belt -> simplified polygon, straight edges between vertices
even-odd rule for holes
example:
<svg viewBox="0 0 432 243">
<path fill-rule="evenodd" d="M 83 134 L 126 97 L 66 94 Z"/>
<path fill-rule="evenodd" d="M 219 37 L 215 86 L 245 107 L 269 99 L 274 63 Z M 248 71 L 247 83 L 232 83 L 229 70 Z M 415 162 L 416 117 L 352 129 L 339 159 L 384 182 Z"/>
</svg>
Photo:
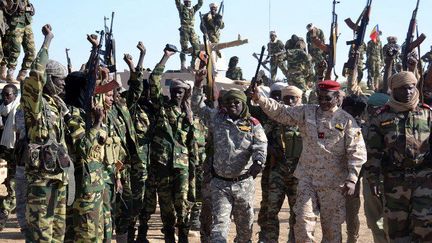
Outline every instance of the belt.
<svg viewBox="0 0 432 243">
<path fill-rule="evenodd" d="M 244 174 L 234 178 L 228 178 L 220 176 L 215 173 L 214 169 L 212 169 L 212 173 L 213 177 L 214 177 L 221 180 L 231 182 L 236 182 L 241 181 L 247 179 L 252 176 L 248 173 Z"/>
</svg>

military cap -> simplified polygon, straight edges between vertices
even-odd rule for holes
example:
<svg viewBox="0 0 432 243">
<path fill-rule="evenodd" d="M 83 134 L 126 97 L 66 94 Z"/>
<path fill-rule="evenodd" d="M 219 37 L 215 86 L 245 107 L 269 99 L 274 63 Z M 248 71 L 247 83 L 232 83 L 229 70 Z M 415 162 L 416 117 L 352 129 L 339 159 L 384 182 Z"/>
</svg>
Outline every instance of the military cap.
<svg viewBox="0 0 432 243">
<path fill-rule="evenodd" d="M 341 86 L 340 85 L 337 81 L 329 80 L 325 80 L 318 83 L 318 87 L 320 90 L 335 91 L 339 91 Z"/>
</svg>

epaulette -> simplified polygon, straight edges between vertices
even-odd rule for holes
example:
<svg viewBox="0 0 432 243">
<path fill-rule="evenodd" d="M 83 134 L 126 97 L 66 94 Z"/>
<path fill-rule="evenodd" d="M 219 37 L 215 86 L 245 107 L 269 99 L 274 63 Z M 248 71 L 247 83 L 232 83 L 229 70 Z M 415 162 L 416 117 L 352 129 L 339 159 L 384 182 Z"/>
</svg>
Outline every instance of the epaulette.
<svg viewBox="0 0 432 243">
<path fill-rule="evenodd" d="M 391 108 L 390 107 L 389 105 L 385 105 L 376 110 L 375 115 L 378 115 L 387 111 Z"/>
<path fill-rule="evenodd" d="M 419 103 L 419 107 L 430 110 L 432 110 L 432 109 L 428 104 L 424 103 Z"/>
<path fill-rule="evenodd" d="M 256 126 L 260 124 L 260 121 L 257 119 L 253 117 L 250 117 L 250 120 L 254 126 Z"/>
</svg>

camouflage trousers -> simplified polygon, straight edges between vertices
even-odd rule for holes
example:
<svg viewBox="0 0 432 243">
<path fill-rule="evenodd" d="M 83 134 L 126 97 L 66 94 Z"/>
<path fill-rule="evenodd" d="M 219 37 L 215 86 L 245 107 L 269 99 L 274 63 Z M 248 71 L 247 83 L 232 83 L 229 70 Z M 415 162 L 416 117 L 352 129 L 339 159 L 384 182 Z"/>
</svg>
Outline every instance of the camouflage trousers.
<svg viewBox="0 0 432 243">
<path fill-rule="evenodd" d="M 254 212 L 253 202 L 254 202 L 255 187 L 253 178 L 251 177 L 241 181 L 235 182 L 224 181 L 217 178 L 213 178 L 210 183 L 212 200 L 212 210 L 213 222 L 211 228 L 211 242 L 227 242 L 229 225 L 231 221 L 230 218 L 231 214 L 233 215 L 237 233 L 236 238 L 236 243 L 245 243 L 250 241 L 252 237 L 252 231 Z"/>
<path fill-rule="evenodd" d="M 378 90 L 382 84 L 381 83 L 381 72 L 382 66 L 380 61 L 373 61 L 371 60 L 368 67 L 368 73 L 370 76 L 372 80 L 371 79 L 374 89 L 374 90 Z"/>
<path fill-rule="evenodd" d="M 182 52 L 180 55 L 181 64 L 184 65 L 186 61 L 186 55 L 183 53 L 186 53 L 188 48 L 188 43 L 190 43 L 192 47 L 192 51 L 191 55 L 192 55 L 191 63 L 191 67 L 194 67 L 197 54 L 200 50 L 200 43 L 198 37 L 193 29 L 185 28 L 181 28 L 179 29 L 180 33 L 180 43 Z"/>
<path fill-rule="evenodd" d="M 324 53 L 318 48 L 311 48 L 309 51 L 309 53 L 312 58 L 312 62 L 314 66 L 314 69 L 316 76 L 317 79 L 324 78 L 322 77 L 325 71 L 326 67 Z"/>
<path fill-rule="evenodd" d="M 296 216 L 296 222 L 294 228 L 296 242 L 304 243 L 315 242 L 314 233 L 316 223 L 318 215 L 320 215 L 321 224 L 323 237 L 322 242 L 342 242 L 341 226 L 345 219 L 345 198 L 340 187 L 317 187 L 308 179 L 299 178 L 296 202 L 294 206 L 294 212 Z"/>
<path fill-rule="evenodd" d="M 131 189 L 131 185 L 130 174 L 131 168 L 129 165 L 125 165 L 124 169 L 121 172 L 121 182 L 123 187 L 123 191 L 121 193 L 117 193 L 115 206 L 116 206 L 114 218 L 115 218 L 115 224 L 116 234 L 119 235 L 127 233 L 131 222 L 134 222 L 134 218 L 131 211 L 132 207 L 132 201 L 133 195 Z"/>
<path fill-rule="evenodd" d="M 346 214 L 347 236 L 347 243 L 353 243 L 357 242 L 358 236 L 359 238 L 360 222 L 359 217 L 360 203 L 361 205 L 360 198 L 360 181 L 358 181 L 356 185 L 355 192 L 355 194 L 346 198 Z"/>
<path fill-rule="evenodd" d="M 285 199 L 287 196 L 290 209 L 289 226 L 290 230 L 289 233 L 288 242 L 293 243 L 295 242 L 294 232 L 295 218 L 295 214 L 293 210 L 296 200 L 298 180 L 293 175 L 295 167 L 293 164 L 298 164 L 290 161 L 286 163 L 278 163 L 271 171 L 269 177 L 268 207 L 267 214 L 267 221 L 262 229 L 264 232 L 264 242 L 278 242 L 279 234 L 279 222 L 278 215 Z"/>
<path fill-rule="evenodd" d="M 6 187 L 7 191 L 7 195 L 1 199 L 0 206 L 0 210 L 4 211 L 4 213 L 8 214 L 15 209 L 16 203 L 16 193 L 15 189 L 16 185 L 16 177 L 15 179 L 16 171 L 16 165 L 15 160 L 13 154 L 13 149 L 8 149 L 4 146 L 0 146 L 1 156 L 1 158 L 7 161 L 7 177 L 3 183 Z"/>
<path fill-rule="evenodd" d="M 384 172 L 385 219 L 388 225 L 388 232 L 389 242 L 432 242 L 432 232 L 431 228 L 432 222 L 432 172 L 432 168 L 422 168 L 424 169 L 395 171 L 389 172 Z"/>
<path fill-rule="evenodd" d="M 106 182 L 105 183 L 104 188 L 102 194 L 102 203 L 103 225 L 103 241 L 104 243 L 111 242 L 113 234 L 113 215 L 115 215 L 114 208 L 115 210 L 115 188 L 114 184 Z"/>
<path fill-rule="evenodd" d="M 274 80 L 276 79 L 277 71 L 278 67 L 280 69 L 286 78 L 288 75 L 288 71 L 286 63 L 286 61 L 281 58 L 274 58 L 272 57 L 270 61 L 270 67 L 271 79 Z"/>
<path fill-rule="evenodd" d="M 16 181 L 16 210 L 17 218 L 20 228 L 25 231 L 27 229 L 27 225 L 25 211 L 26 213 L 27 191 L 27 180 L 25 174 L 25 170 L 24 166 L 17 166 L 16 171 L 15 177 Z"/>
<path fill-rule="evenodd" d="M 66 207 L 66 202 L 67 186 L 62 181 L 56 180 L 42 180 L 28 177 L 29 184 L 28 185 L 28 198 L 26 212 L 28 228 L 29 232 L 27 241 L 32 242 L 47 242 L 51 243 L 58 242 L 58 243 L 63 242 L 65 233 Z"/>
<path fill-rule="evenodd" d="M 210 183 L 212 179 L 211 171 L 212 165 L 211 161 L 211 157 L 207 157 L 203 164 L 203 179 L 201 188 L 202 202 L 202 206 L 200 216 L 200 235 L 202 243 L 210 243 L 210 239 L 212 219 L 212 197 Z"/>
<path fill-rule="evenodd" d="M 387 243 L 388 241 L 386 237 L 383 216 L 384 218 L 383 197 L 380 198 L 373 195 L 370 190 L 370 186 L 365 176 L 362 180 L 363 186 L 364 210 L 368 227 L 372 232 L 373 238 L 375 243 Z"/>
<path fill-rule="evenodd" d="M 21 50 L 21 45 L 25 53 L 21 68 L 22 70 L 26 70 L 30 69 L 31 64 L 35 58 L 35 46 L 34 37 L 31 25 L 17 25 L 15 26 L 11 26 L 7 31 L 5 36 L 4 53 L 4 57 L 0 65 L 5 65 L 9 68 L 15 69 L 17 65 Z"/>
<path fill-rule="evenodd" d="M 203 201 L 202 191 L 203 177 L 203 173 L 202 162 L 195 167 L 194 174 L 194 178 L 192 183 L 190 183 L 189 187 L 189 191 L 194 191 L 194 201 L 190 214 L 190 223 L 191 229 L 195 230 L 199 230 L 200 228 L 200 217 Z M 189 198 L 190 201 L 193 198 Z"/>
<path fill-rule="evenodd" d="M 214 44 L 219 43 L 220 37 L 220 33 L 216 32 L 214 33 L 210 33 L 209 31 L 208 36 L 209 42 L 213 43 Z"/>
<path fill-rule="evenodd" d="M 261 184 L 262 198 L 260 204 L 260 209 L 258 214 L 258 218 L 257 222 L 260 227 L 261 231 L 260 230 L 259 237 L 260 239 L 264 239 L 264 237 L 265 233 L 264 228 L 268 223 L 267 219 L 268 209 L 269 185 L 270 187 L 269 178 L 272 169 L 270 164 L 268 160 L 267 161 L 266 165 L 264 168 L 262 172 L 261 180 Z"/>
</svg>

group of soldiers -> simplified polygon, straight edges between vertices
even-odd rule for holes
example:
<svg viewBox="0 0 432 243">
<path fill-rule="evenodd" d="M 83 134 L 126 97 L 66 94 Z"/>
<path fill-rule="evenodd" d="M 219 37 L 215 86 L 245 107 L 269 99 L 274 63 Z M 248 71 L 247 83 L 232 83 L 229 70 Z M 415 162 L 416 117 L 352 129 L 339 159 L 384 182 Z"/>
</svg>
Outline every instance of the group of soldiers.
<svg viewBox="0 0 432 243">
<path fill-rule="evenodd" d="M 194 69 L 194 82 L 177 79 L 169 80 L 169 96 L 163 95 L 163 77 L 165 66 L 175 51 L 165 46 L 162 58 L 145 78 L 146 69 L 141 65 L 147 51 L 142 42 L 137 43 L 140 60 L 136 66 L 131 55 L 125 54 L 123 59 L 130 70 L 129 89 L 124 91 L 113 84 L 114 77 L 108 68 L 97 64 L 99 40 L 90 34 L 87 38 L 92 50 L 84 69 L 70 73 L 60 62 L 49 59 L 49 48 L 54 35 L 50 25 L 43 26 L 44 41 L 40 50 L 26 70 L 31 69 L 30 75 L 21 81 L 21 92 L 14 84 L 7 84 L 2 91 L 0 142 L 1 158 L 8 162 L 7 195 L 0 203 L 0 223 L 1 229 L 15 207 L 21 230 L 27 242 L 110 242 L 115 230 L 117 242 L 148 242 L 149 221 L 159 202 L 164 242 L 188 242 L 190 231 L 200 231 L 200 242 L 227 242 L 232 217 L 236 226 L 235 242 L 244 243 L 252 241 L 254 215 L 255 179 L 261 172 L 262 199 L 258 216 L 259 242 L 278 242 L 280 232 L 278 216 L 286 196 L 290 207 L 288 242 L 315 242 L 314 230 L 320 216 L 324 242 L 342 242 L 342 223 L 346 220 L 348 243 L 357 242 L 359 235 L 360 185 L 362 181 L 366 219 L 375 242 L 432 242 L 430 184 L 432 155 L 430 147 L 431 107 L 421 101 L 424 95 L 417 87 L 418 73 L 395 67 L 388 80 L 389 93 L 381 91 L 382 63 L 391 53 L 397 56 L 396 38 L 389 37 L 387 46 L 382 47 L 378 37 L 365 45 L 374 91 L 380 91 L 369 96 L 343 93 L 340 83 L 331 80 L 319 81 L 315 73 L 322 67 L 323 54 L 310 39 L 315 38 L 324 39 L 322 31 L 309 23 L 306 39 L 293 35 L 285 45 L 271 31 L 268 56 L 271 66 L 271 83 L 263 82 L 263 75 L 245 91 L 236 89 L 220 90 L 217 103 L 210 99 L 205 82 L 206 68 Z M 198 55 L 199 43 L 193 28 L 194 16 L 203 3 L 192 6 L 190 0 L 175 0 L 181 22 L 180 35 L 182 50 L 180 57 L 184 68 L 187 42 L 191 42 L 193 59 Z M 202 28 L 212 44 L 219 41 L 219 30 L 224 26 L 216 4 L 210 4 L 210 12 L 202 16 Z M 227 76 L 238 80 L 244 79 L 236 57 L 231 57 Z M 273 82 L 277 68 L 282 69 L 289 82 Z M 313 94 L 306 95 L 308 81 L 316 83 Z M 430 61 L 430 53 L 421 58 Z"/>
</svg>

